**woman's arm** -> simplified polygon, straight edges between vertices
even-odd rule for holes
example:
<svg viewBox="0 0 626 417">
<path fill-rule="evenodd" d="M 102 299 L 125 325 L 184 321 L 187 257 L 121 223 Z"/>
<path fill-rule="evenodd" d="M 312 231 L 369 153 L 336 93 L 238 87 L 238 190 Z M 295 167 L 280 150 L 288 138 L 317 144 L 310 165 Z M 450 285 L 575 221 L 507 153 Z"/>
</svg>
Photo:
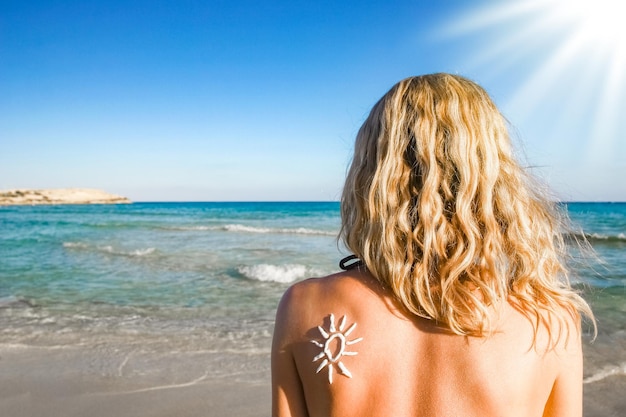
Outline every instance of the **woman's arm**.
<svg viewBox="0 0 626 417">
<path fill-rule="evenodd" d="M 293 320 L 299 316 L 294 310 L 295 305 L 299 304 L 294 299 L 296 290 L 292 286 L 283 296 L 277 310 L 273 340 L 271 358 L 272 386 L 272 417 L 308 417 L 306 403 L 301 381 L 299 376 L 291 349 L 297 331 Z"/>
</svg>

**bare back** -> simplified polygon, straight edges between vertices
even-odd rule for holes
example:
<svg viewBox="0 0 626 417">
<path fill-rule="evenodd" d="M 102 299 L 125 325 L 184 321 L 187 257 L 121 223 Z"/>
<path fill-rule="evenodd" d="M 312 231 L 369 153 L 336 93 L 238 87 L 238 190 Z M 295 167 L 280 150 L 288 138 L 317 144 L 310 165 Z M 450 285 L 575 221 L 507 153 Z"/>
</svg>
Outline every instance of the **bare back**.
<svg viewBox="0 0 626 417">
<path fill-rule="evenodd" d="M 579 341 L 574 334 L 555 349 L 545 353 L 546 335 L 538 334 L 537 347 L 533 348 L 533 328 L 528 319 L 508 304 L 502 308 L 497 317 L 497 333 L 487 338 L 466 337 L 455 335 L 427 320 L 404 313 L 367 272 L 349 271 L 324 278 L 307 280 L 291 287 L 284 296 L 278 311 L 272 356 L 273 394 L 273 416 L 291 416 L 397 416 L 531 417 L 552 416 L 582 416 L 582 361 Z M 351 344 L 341 347 L 341 340 L 335 340 L 328 355 L 323 354 L 324 344 L 330 337 L 331 329 L 347 335 L 343 339 Z M 322 363 L 331 355 L 335 362 Z M 337 362 L 347 371 L 342 373 Z M 335 318 L 331 326 L 330 313 Z M 333 372 L 331 384 L 328 372 Z"/>
</svg>

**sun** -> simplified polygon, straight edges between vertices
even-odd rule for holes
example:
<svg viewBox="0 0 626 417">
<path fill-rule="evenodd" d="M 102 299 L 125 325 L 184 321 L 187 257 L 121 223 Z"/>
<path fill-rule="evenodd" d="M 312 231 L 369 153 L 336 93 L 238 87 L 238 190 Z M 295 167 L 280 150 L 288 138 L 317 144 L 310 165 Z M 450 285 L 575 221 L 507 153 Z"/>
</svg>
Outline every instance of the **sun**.
<svg viewBox="0 0 626 417">
<path fill-rule="evenodd" d="M 614 160 L 622 140 L 626 124 L 622 115 L 626 99 L 626 28 L 622 0 L 509 0 L 498 2 L 489 2 L 484 6 L 473 6 L 437 30 L 438 35 L 456 42 L 473 39 L 477 46 L 468 53 L 464 67 L 467 72 L 479 72 L 483 78 L 502 81 L 516 86 L 502 103 L 507 114 L 516 115 L 516 122 L 543 120 L 550 116 L 552 122 L 546 124 L 545 138 L 560 139 L 563 143 L 575 137 L 582 143 L 576 145 L 585 159 L 597 161 Z"/>
<path fill-rule="evenodd" d="M 619 0 L 543 0 L 557 12 L 561 14 L 561 19 L 570 23 L 576 26 L 576 31 L 580 33 L 582 37 L 596 42 L 597 47 L 609 46 L 615 48 L 624 48 L 626 39 L 626 26 L 624 23 L 622 5 Z"/>
<path fill-rule="evenodd" d="M 357 355 L 357 352 L 347 350 L 347 346 L 355 344 L 363 340 L 362 337 L 351 340 L 347 340 L 348 335 L 354 330 L 357 324 L 353 323 L 347 330 L 343 331 L 346 323 L 346 316 L 344 315 L 339 323 L 338 330 L 335 326 L 335 319 L 333 314 L 330 314 L 329 330 L 327 332 L 322 326 L 318 326 L 318 330 L 323 338 L 323 342 L 314 339 L 310 342 L 323 349 L 320 353 L 314 357 L 312 363 L 323 358 L 315 373 L 319 373 L 324 367 L 328 367 L 328 380 L 331 385 L 333 381 L 334 366 L 336 365 L 340 373 L 348 378 L 352 378 L 352 374 L 341 361 L 342 356 L 352 356 Z"/>
<path fill-rule="evenodd" d="M 624 22 L 622 9 L 623 1 L 619 0 L 509 0 L 490 4 L 485 7 L 474 9 L 453 20 L 441 30 L 443 35 L 459 36 L 496 27 L 509 28 L 509 33 L 500 33 L 499 38 L 510 46 L 514 44 L 521 46 L 530 43 L 544 42 L 557 35 L 563 35 L 561 48 L 573 45 L 574 53 L 580 53 L 583 48 L 604 49 L 613 57 L 623 54 L 626 49 L 626 26 Z M 509 54 L 515 54 L 516 50 L 509 50 Z"/>
</svg>

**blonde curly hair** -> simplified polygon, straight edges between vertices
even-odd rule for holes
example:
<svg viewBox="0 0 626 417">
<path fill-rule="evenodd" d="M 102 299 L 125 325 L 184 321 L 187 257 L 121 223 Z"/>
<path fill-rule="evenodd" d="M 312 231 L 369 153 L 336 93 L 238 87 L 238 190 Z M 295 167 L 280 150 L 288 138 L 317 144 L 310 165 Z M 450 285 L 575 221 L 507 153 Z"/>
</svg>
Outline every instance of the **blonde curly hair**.
<svg viewBox="0 0 626 417">
<path fill-rule="evenodd" d="M 346 245 L 409 312 L 442 323 L 456 334 L 482 336 L 489 334 L 493 326 L 490 308 L 505 300 L 511 302 L 532 321 L 536 334 L 540 325 L 544 324 L 552 340 L 558 340 L 571 319 L 578 323 L 581 312 L 594 319 L 589 306 L 570 286 L 564 261 L 566 250 L 562 235 L 563 215 L 514 158 L 506 121 L 484 89 L 462 76 L 440 73 L 408 78 L 398 83 L 379 100 L 358 132 L 353 159 L 347 175 L 341 201 L 342 228 L 340 236 Z"/>
</svg>

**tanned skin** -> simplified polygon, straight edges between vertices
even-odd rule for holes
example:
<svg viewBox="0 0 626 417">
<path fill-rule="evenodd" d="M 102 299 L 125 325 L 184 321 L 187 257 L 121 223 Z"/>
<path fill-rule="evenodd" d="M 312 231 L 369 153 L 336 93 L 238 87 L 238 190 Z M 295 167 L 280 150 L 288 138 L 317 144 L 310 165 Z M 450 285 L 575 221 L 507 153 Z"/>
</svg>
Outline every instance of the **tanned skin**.
<svg viewBox="0 0 626 417">
<path fill-rule="evenodd" d="M 272 416 L 277 417 L 410 417 L 582 417 L 582 353 L 578 323 L 573 323 L 554 349 L 547 349 L 549 339 L 545 328 L 540 328 L 535 343 L 532 322 L 509 302 L 493 310 L 497 330 L 490 336 L 481 338 L 455 335 L 441 325 L 405 312 L 365 269 L 360 268 L 317 279 L 311 279 L 295 284 L 284 294 L 278 309 L 272 351 Z M 312 362 L 321 349 L 309 340 L 323 340 L 316 326 L 328 327 L 331 312 L 337 320 L 346 315 L 348 324 L 358 323 L 348 339 L 363 337 L 362 341 L 350 347 L 358 355 L 341 358 L 354 377 L 349 378 L 335 371 L 333 383 L 329 384 L 327 367 L 316 373 L 320 361 Z"/>
</svg>

